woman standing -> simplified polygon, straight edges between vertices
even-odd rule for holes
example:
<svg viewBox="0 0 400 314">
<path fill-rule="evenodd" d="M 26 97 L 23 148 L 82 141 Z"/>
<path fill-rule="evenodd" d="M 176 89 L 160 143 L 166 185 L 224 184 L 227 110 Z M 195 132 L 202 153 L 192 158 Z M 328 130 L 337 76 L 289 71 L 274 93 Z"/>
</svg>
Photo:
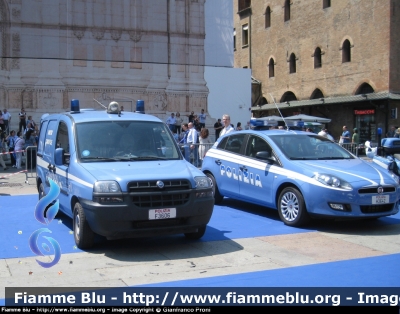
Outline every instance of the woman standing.
<svg viewBox="0 0 400 314">
<path fill-rule="evenodd" d="M 24 149 L 25 141 L 22 136 L 22 132 L 20 131 L 18 132 L 17 133 L 17 138 L 15 141 L 15 148 L 14 148 L 16 156 L 16 168 L 18 169 L 22 169 L 21 165 L 22 161 L 22 152 Z"/>
<path fill-rule="evenodd" d="M 175 119 L 176 121 L 175 128 L 178 135 L 179 136 L 180 136 L 181 130 L 181 126 L 183 122 L 183 119 L 181 117 L 179 112 L 177 112 L 176 115 Z"/>
<path fill-rule="evenodd" d="M 237 124 L 236 131 L 240 131 L 243 130 L 241 126 L 241 122 L 238 122 Z"/>
<path fill-rule="evenodd" d="M 200 132 L 199 141 L 199 157 L 201 164 L 207 152 L 210 147 L 211 142 L 209 136 L 209 130 L 206 128 L 202 128 Z"/>
</svg>

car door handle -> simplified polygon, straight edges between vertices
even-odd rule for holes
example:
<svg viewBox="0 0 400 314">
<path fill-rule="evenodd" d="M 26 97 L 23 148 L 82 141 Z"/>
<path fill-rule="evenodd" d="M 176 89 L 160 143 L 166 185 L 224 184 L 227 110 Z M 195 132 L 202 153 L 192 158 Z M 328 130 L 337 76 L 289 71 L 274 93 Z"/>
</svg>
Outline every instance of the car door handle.
<svg viewBox="0 0 400 314">
<path fill-rule="evenodd" d="M 56 173 L 56 166 L 54 165 L 49 164 L 47 168 L 48 168 L 50 172 Z"/>
<path fill-rule="evenodd" d="M 246 166 L 242 166 L 238 168 L 243 172 L 247 172 L 247 170 L 248 170 Z"/>
<path fill-rule="evenodd" d="M 219 160 L 215 160 L 215 162 L 217 165 L 221 165 L 222 162 Z"/>
</svg>

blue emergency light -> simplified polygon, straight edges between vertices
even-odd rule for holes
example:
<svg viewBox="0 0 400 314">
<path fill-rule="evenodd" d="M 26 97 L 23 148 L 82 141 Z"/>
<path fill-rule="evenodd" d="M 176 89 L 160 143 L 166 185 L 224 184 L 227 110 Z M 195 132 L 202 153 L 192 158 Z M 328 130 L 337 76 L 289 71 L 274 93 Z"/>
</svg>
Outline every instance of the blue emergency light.
<svg viewBox="0 0 400 314">
<path fill-rule="evenodd" d="M 75 99 L 72 99 L 71 102 L 71 113 L 79 113 L 80 111 L 79 100 Z"/>
<path fill-rule="evenodd" d="M 144 104 L 144 100 L 137 100 L 136 107 L 136 111 L 134 112 L 143 114 L 145 113 Z"/>
</svg>

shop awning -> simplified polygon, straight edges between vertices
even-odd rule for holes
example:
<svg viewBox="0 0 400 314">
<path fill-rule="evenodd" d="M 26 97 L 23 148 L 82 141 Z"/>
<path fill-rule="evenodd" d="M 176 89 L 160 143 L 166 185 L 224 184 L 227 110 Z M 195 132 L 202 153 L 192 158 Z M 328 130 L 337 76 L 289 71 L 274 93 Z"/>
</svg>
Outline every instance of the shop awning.
<svg viewBox="0 0 400 314">
<path fill-rule="evenodd" d="M 400 100 L 400 94 L 398 94 L 387 92 L 382 92 L 378 93 L 372 93 L 356 95 L 332 97 L 315 99 L 307 100 L 294 101 L 290 101 L 282 103 L 277 103 L 278 108 L 281 109 L 292 107 L 314 106 L 317 105 L 329 105 L 345 103 L 351 103 L 372 100 L 382 100 L 386 99 L 395 100 Z M 272 103 L 273 104 L 265 104 L 261 106 L 256 106 L 251 108 L 252 111 L 258 111 L 276 109 L 276 105 Z"/>
</svg>

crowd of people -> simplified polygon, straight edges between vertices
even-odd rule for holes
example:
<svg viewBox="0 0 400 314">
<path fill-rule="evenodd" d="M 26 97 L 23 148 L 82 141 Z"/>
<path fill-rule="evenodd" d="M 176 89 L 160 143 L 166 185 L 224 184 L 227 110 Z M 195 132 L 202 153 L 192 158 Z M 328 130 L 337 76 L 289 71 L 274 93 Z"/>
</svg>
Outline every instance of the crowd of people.
<svg viewBox="0 0 400 314">
<path fill-rule="evenodd" d="M 184 122 L 179 112 L 170 114 L 170 116 L 166 119 L 166 123 L 173 134 L 175 139 L 180 145 L 186 160 L 198 167 L 200 167 L 203 159 L 209 149 L 214 142 L 210 137 L 210 132 L 208 128 L 206 128 L 206 114 L 203 108 L 200 114 L 196 115 L 193 110 L 188 116 L 188 123 Z M 235 130 L 234 126 L 231 124 L 229 115 L 226 114 L 222 116 L 222 123 L 220 118 L 214 125 L 215 135 L 215 141 L 221 136 Z M 241 124 L 237 123 L 236 131 L 241 129 Z"/>
<path fill-rule="evenodd" d="M 22 169 L 22 157 L 27 147 L 33 146 L 37 146 L 38 126 L 31 116 L 28 116 L 23 107 L 21 110 L 18 115 L 18 131 L 10 130 L 11 120 L 12 116 L 7 109 L 0 111 L 0 147 L 1 151 L 0 158 L 0 164 L 3 168 L 3 170 L 8 170 L 4 160 L 5 153 L 9 155 L 11 159 L 11 166 L 18 169 Z M 34 168 L 36 165 L 36 154 L 31 149 L 26 156 L 26 160 L 28 168 Z"/>
</svg>

